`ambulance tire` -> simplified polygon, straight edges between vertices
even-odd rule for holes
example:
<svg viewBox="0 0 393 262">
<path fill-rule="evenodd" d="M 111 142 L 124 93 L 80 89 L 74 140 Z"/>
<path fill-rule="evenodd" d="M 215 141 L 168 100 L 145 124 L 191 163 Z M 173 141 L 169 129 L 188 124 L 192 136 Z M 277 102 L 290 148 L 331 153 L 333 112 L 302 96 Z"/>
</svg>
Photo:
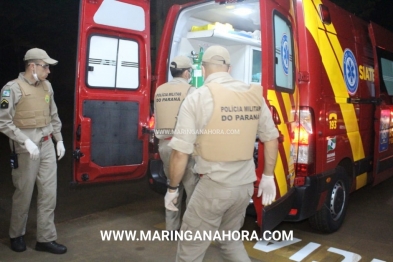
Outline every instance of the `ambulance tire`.
<svg viewBox="0 0 393 262">
<path fill-rule="evenodd" d="M 309 218 L 309 222 L 311 227 L 325 233 L 331 233 L 336 231 L 340 228 L 343 223 L 346 213 L 348 205 L 348 201 L 350 186 L 350 180 L 346 173 L 345 169 L 339 165 L 336 169 L 336 176 L 332 179 L 334 180 L 331 187 L 328 191 L 325 202 L 323 206 L 316 214 Z"/>
</svg>

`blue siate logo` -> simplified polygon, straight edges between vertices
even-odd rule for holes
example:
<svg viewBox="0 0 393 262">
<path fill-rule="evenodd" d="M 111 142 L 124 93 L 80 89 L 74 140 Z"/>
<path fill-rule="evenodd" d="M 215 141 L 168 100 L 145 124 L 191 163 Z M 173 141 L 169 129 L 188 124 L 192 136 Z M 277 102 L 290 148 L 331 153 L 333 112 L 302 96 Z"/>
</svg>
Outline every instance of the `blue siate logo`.
<svg viewBox="0 0 393 262">
<path fill-rule="evenodd" d="M 343 71 L 345 83 L 348 91 L 348 93 L 352 95 L 356 93 L 357 89 L 358 89 L 359 75 L 357 68 L 358 68 L 355 56 L 354 55 L 350 49 L 345 49 L 343 59 Z"/>
<path fill-rule="evenodd" d="M 290 56 L 289 51 L 288 40 L 288 36 L 285 34 L 283 34 L 281 42 L 281 53 L 282 65 L 285 75 L 288 75 L 289 65 L 290 58 L 288 57 Z"/>
</svg>

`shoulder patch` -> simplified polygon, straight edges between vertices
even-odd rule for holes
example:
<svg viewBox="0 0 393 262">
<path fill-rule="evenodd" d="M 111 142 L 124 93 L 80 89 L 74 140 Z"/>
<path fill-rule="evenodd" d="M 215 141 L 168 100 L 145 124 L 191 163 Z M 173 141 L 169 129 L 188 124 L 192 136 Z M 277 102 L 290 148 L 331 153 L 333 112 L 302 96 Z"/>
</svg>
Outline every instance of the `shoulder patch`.
<svg viewBox="0 0 393 262">
<path fill-rule="evenodd" d="M 3 89 L 2 96 L 3 97 L 10 97 L 10 90 L 9 89 L 5 89 L 4 91 Z"/>
<path fill-rule="evenodd" d="M 5 109 L 9 107 L 9 103 L 8 100 L 4 99 L 2 99 L 0 104 L 0 108 L 3 109 Z"/>
</svg>

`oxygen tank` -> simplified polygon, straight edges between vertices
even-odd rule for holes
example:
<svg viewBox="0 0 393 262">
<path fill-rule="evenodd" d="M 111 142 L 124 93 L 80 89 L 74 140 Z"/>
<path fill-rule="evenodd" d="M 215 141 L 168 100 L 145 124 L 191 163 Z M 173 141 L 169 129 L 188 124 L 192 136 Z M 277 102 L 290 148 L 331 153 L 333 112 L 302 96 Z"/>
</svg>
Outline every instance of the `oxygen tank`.
<svg viewBox="0 0 393 262">
<path fill-rule="evenodd" d="M 196 54 L 195 51 L 191 51 L 191 57 L 193 61 L 192 67 L 191 78 L 191 85 L 197 88 L 201 87 L 202 86 L 204 82 L 202 74 L 202 61 L 203 51 L 204 53 L 203 47 L 200 47 L 199 54 Z"/>
</svg>

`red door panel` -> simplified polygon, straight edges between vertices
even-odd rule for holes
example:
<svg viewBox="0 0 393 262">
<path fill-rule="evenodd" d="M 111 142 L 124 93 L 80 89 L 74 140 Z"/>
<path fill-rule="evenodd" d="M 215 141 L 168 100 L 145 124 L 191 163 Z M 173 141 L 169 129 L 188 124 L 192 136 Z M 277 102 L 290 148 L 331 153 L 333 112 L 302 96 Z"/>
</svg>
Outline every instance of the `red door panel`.
<svg viewBox="0 0 393 262">
<path fill-rule="evenodd" d="M 145 175 L 148 161 L 148 135 L 144 132 L 149 116 L 150 78 L 150 46 L 149 1 L 124 0 L 120 1 L 85 0 L 81 2 L 80 12 L 75 99 L 74 128 L 74 139 L 73 144 L 74 156 L 73 181 L 79 183 L 107 182 L 136 179 Z"/>
</svg>

